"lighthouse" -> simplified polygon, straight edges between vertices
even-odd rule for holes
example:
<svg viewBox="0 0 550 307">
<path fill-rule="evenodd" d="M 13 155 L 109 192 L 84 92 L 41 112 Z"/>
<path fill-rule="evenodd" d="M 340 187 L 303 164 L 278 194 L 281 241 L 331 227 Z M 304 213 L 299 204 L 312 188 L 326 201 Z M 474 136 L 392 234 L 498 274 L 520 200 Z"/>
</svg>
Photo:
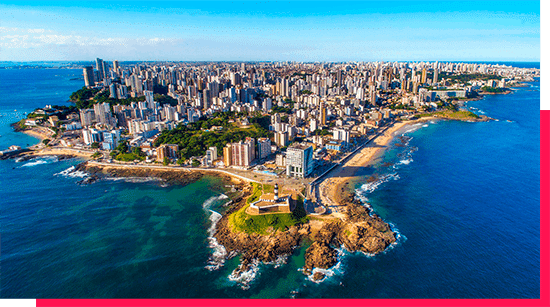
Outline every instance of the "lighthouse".
<svg viewBox="0 0 550 307">
<path fill-rule="evenodd" d="M 274 187 L 274 201 L 277 202 L 278 202 L 278 184 L 276 183 Z"/>
</svg>

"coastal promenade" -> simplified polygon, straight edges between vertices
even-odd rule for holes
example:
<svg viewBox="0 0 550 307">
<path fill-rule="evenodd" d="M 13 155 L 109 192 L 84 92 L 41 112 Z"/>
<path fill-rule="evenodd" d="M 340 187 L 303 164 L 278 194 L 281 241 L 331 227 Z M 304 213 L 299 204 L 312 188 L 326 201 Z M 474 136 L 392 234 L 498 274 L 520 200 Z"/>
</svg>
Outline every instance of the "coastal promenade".
<svg viewBox="0 0 550 307">
<path fill-rule="evenodd" d="M 361 145 L 355 150 L 349 154 L 337 165 L 313 181 L 312 188 L 312 194 L 316 204 L 315 212 L 320 211 L 324 208 L 332 217 L 343 217 L 338 208 L 346 204 L 341 203 L 343 193 L 346 188 L 345 185 L 356 176 L 359 169 L 368 165 L 379 150 L 385 148 L 388 143 L 392 140 L 396 132 L 406 125 L 412 122 L 393 122 Z"/>
</svg>

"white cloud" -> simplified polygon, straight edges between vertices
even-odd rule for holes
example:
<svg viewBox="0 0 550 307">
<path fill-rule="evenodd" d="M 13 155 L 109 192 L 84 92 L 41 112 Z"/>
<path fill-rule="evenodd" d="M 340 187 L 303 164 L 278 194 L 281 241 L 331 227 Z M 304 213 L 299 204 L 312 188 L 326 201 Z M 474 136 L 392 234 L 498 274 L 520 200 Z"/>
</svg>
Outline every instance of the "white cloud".
<svg viewBox="0 0 550 307">
<path fill-rule="evenodd" d="M 45 29 L 27 29 L 27 32 L 30 33 L 44 33 L 45 31 Z"/>
</svg>

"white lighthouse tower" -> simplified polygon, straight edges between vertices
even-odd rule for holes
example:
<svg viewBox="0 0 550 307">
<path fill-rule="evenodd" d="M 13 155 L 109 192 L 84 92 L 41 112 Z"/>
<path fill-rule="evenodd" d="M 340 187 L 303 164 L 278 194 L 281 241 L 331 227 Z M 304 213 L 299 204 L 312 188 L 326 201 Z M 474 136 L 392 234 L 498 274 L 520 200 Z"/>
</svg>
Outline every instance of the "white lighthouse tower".
<svg viewBox="0 0 550 307">
<path fill-rule="evenodd" d="M 279 198 L 278 197 L 278 184 L 276 183 L 274 187 L 274 201 L 277 202 L 278 202 Z"/>
</svg>

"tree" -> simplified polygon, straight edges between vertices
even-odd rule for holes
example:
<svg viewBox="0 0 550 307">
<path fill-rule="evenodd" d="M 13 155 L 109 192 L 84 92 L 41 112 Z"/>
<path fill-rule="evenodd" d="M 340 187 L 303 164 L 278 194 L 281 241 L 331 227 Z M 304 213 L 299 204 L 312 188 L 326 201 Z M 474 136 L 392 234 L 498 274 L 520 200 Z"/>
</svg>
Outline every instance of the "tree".
<svg viewBox="0 0 550 307">
<path fill-rule="evenodd" d="M 195 159 L 193 159 L 192 164 L 193 167 L 198 167 L 200 164 L 200 162 Z"/>
<path fill-rule="evenodd" d="M 44 145 L 48 145 L 48 144 L 50 141 L 50 139 L 45 139 L 42 141 Z"/>
<path fill-rule="evenodd" d="M 93 149 L 97 149 L 99 148 L 99 144 L 98 142 L 94 142 L 91 144 L 91 148 Z"/>
<path fill-rule="evenodd" d="M 170 163 L 169 159 L 166 157 L 164 157 L 163 161 L 163 165 L 166 166 Z"/>
</svg>

